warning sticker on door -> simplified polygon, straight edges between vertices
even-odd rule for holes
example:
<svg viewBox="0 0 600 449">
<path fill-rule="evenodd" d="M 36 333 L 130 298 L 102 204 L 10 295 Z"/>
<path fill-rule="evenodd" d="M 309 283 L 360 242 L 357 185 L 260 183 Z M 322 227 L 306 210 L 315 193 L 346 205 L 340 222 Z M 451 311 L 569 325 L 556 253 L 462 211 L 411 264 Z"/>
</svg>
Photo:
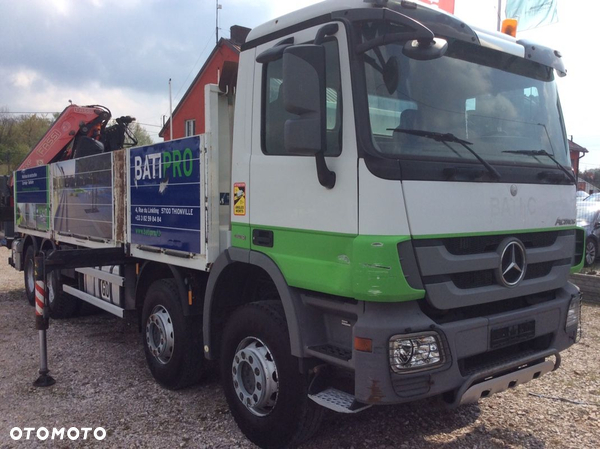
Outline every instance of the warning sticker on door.
<svg viewBox="0 0 600 449">
<path fill-rule="evenodd" d="M 234 183 L 234 198 L 233 203 L 234 215 L 238 216 L 242 216 L 246 215 L 246 183 Z"/>
</svg>

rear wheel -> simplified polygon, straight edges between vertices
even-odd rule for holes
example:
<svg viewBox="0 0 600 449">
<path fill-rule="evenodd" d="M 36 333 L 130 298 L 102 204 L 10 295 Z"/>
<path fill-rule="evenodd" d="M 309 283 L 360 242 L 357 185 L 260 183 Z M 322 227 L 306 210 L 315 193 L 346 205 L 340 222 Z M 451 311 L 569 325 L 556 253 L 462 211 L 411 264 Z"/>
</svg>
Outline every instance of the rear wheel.
<svg viewBox="0 0 600 449">
<path fill-rule="evenodd" d="M 221 376 L 225 395 L 233 416 L 240 429 L 256 445 L 265 448 L 293 447 L 307 440 L 317 431 L 325 410 L 307 397 L 307 377 L 299 371 L 298 360 L 291 355 L 287 325 L 281 304 L 277 301 L 264 301 L 246 305 L 236 310 L 226 325 L 223 336 L 221 355 Z"/>
<path fill-rule="evenodd" d="M 585 260 L 585 265 L 587 266 L 592 265 L 595 261 L 598 255 L 598 244 L 595 239 L 589 237 L 586 239 Z"/>
<path fill-rule="evenodd" d="M 146 295 L 143 310 L 143 324 L 144 346 L 147 363 L 153 376 L 160 384 L 166 388 L 175 390 L 189 386 L 199 381 L 203 371 L 203 354 L 201 317 L 196 316 L 188 317 L 184 316 L 178 288 L 176 282 L 172 279 L 164 279 L 153 282 Z"/>
<path fill-rule="evenodd" d="M 59 271 L 54 271 L 47 275 L 46 277 L 48 300 L 49 314 L 52 319 L 67 319 L 72 317 L 77 314 L 79 304 L 80 300 L 79 299 L 64 292 L 62 286 L 62 277 Z"/>
<path fill-rule="evenodd" d="M 34 261 L 35 253 L 33 245 L 30 245 L 27 249 L 25 254 L 24 265 L 24 279 L 25 291 L 26 297 L 30 305 L 34 306 L 35 302 L 35 270 Z"/>
</svg>

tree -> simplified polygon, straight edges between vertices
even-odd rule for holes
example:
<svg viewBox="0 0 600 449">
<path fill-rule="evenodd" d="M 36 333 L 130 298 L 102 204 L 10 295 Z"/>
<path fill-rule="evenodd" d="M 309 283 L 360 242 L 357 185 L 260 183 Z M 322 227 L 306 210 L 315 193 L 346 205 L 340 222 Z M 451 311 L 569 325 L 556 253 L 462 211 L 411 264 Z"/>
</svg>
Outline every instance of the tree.
<svg viewBox="0 0 600 449">
<path fill-rule="evenodd" d="M 587 170 L 581 173 L 580 174 L 580 178 L 581 178 L 590 183 L 594 185 L 600 185 L 600 169 L 590 169 L 592 170 Z"/>
<path fill-rule="evenodd" d="M 138 123 L 134 123 L 129 127 L 132 133 L 136 139 L 138 143 L 136 144 L 139 146 L 150 145 L 154 143 L 154 142 L 147 130 Z"/>
<path fill-rule="evenodd" d="M 0 108 L 0 123 L 0 174 L 10 174 L 14 170 L 50 127 L 52 120 L 35 114 L 30 116 L 12 116 L 7 108 Z"/>
<path fill-rule="evenodd" d="M 128 133 L 125 134 L 125 146 L 131 146 L 134 142 L 128 134 L 130 134 L 134 137 L 137 142 L 135 145 L 138 146 L 150 145 L 154 143 L 148 132 L 138 123 L 134 122 L 128 125 Z M 107 125 L 108 128 L 117 124 L 116 120 L 112 119 Z"/>
</svg>

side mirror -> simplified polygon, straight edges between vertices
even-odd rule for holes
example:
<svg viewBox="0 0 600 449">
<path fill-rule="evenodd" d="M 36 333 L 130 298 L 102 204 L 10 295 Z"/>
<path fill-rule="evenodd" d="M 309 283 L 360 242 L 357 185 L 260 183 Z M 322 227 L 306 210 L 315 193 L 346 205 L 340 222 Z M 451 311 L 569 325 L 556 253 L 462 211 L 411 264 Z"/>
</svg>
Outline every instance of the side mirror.
<svg viewBox="0 0 600 449">
<path fill-rule="evenodd" d="M 335 184 L 335 174 L 327 168 L 324 156 L 327 147 L 326 134 L 326 92 L 325 49 L 322 45 L 308 44 L 287 47 L 283 53 L 282 87 L 284 109 L 298 117 L 286 120 L 284 127 L 284 144 L 287 154 L 315 156 L 319 182 L 325 187 L 331 189 Z"/>
<path fill-rule="evenodd" d="M 412 59 L 424 61 L 437 59 L 442 57 L 446 52 L 448 48 L 448 44 L 446 40 L 437 37 L 433 39 L 416 39 L 407 41 L 403 48 L 403 54 Z"/>
</svg>

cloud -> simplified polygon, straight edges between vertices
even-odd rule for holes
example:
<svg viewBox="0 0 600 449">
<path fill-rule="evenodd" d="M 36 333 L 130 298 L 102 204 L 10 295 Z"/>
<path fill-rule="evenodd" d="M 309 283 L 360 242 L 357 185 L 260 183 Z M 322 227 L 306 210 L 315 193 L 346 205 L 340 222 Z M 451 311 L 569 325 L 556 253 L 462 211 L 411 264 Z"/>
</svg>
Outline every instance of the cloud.
<svg viewBox="0 0 600 449">
<path fill-rule="evenodd" d="M 39 75 L 35 71 L 29 70 L 21 70 L 6 76 L 11 79 L 12 85 L 16 88 L 29 88 L 38 78 L 39 80 Z"/>
<path fill-rule="evenodd" d="M 173 78 L 173 93 L 179 91 L 183 94 L 208 55 L 214 47 L 215 19 L 214 3 L 206 1 L 126 0 L 30 0 L 26 2 L 15 2 L 0 15 L 0 27 L 3 36 L 0 40 L 0 105 L 7 107 L 12 111 L 61 111 L 71 98 L 77 104 L 99 103 L 107 106 L 117 114 L 131 114 L 143 119 L 145 123 L 161 125 L 160 115 L 168 111 L 168 79 Z M 265 20 L 266 1 L 220 0 L 223 5 L 221 27 L 225 29 L 220 34 L 228 38 L 229 25 L 238 24 L 252 27 Z"/>
</svg>

